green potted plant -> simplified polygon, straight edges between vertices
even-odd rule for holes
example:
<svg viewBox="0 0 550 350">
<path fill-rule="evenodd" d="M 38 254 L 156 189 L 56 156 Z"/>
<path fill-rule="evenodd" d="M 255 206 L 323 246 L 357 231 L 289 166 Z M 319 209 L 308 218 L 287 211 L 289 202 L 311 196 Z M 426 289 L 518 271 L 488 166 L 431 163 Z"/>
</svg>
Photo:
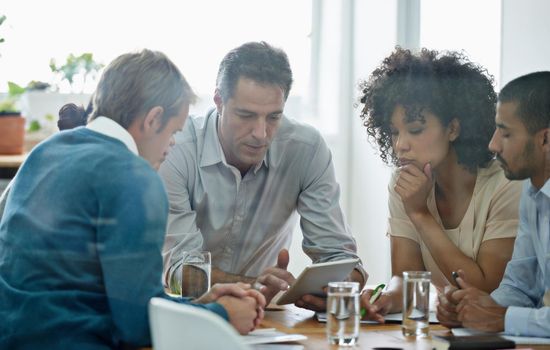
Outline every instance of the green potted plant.
<svg viewBox="0 0 550 350">
<path fill-rule="evenodd" d="M 22 116 L 18 105 L 17 104 L 20 96 L 24 93 L 25 89 L 12 82 L 8 82 L 8 92 L 7 97 L 0 101 L 0 154 L 22 154 L 24 149 L 25 120 Z M 0 15 L 0 27 L 6 20 L 6 15 Z M 0 44 L 6 40 L 2 37 L 0 37 Z"/>
<path fill-rule="evenodd" d="M 92 53 L 84 53 L 80 55 L 69 54 L 63 64 L 57 64 L 54 58 L 50 60 L 49 66 L 54 76 L 50 84 L 38 81 L 33 81 L 28 84 L 25 92 L 20 101 L 20 106 L 27 120 L 27 132 L 25 138 L 26 149 L 30 149 L 36 144 L 57 131 L 57 117 L 59 109 L 65 104 L 70 103 L 87 106 L 90 99 L 90 93 L 84 92 L 95 85 L 98 74 L 103 65 L 95 61 Z"/>
<path fill-rule="evenodd" d="M 36 107 L 43 107 L 40 102 L 43 104 L 43 100 L 51 99 L 51 96 L 46 96 L 46 98 L 39 99 L 34 96 L 46 93 L 50 90 L 51 86 L 49 83 L 41 81 L 32 80 L 25 88 L 25 92 L 20 101 L 20 106 L 26 116 L 27 122 L 27 131 L 26 144 L 29 139 L 29 134 L 35 134 L 43 130 L 44 123 L 49 123 L 53 124 L 55 118 L 49 113 L 45 113 L 43 117 L 40 118 L 35 115 Z M 37 137 L 41 140 L 48 136 L 48 135 Z M 36 106 L 37 99 L 40 105 Z M 29 145 L 26 145 L 27 150 Z M 53 132 L 49 132 L 50 135 Z"/>
<path fill-rule="evenodd" d="M 66 61 L 63 65 L 57 65 L 56 61 L 52 58 L 49 65 L 52 72 L 57 75 L 60 82 L 66 81 L 70 87 L 71 91 L 78 90 L 76 85 L 80 85 L 80 92 L 83 92 L 90 77 L 93 81 L 98 73 L 103 67 L 104 65 L 95 61 L 92 53 L 84 53 L 78 56 L 71 53 L 67 56 Z"/>
<path fill-rule="evenodd" d="M 59 109 L 67 103 L 87 105 L 91 94 L 83 92 L 95 84 L 95 78 L 103 65 L 95 61 L 92 53 L 85 53 L 80 55 L 69 54 L 63 64 L 57 64 L 54 58 L 50 60 L 49 66 L 54 76 L 51 84 L 38 81 L 32 81 L 27 85 L 26 92 L 21 98 L 20 105 L 27 120 L 27 131 L 25 139 L 26 149 L 29 149 L 58 130 L 56 122 Z"/>
<path fill-rule="evenodd" d="M 22 154 L 24 150 L 25 120 L 21 114 L 17 104 L 19 98 L 26 90 L 13 82 L 8 82 L 8 94 L 6 98 L 0 102 L 0 154 Z"/>
</svg>

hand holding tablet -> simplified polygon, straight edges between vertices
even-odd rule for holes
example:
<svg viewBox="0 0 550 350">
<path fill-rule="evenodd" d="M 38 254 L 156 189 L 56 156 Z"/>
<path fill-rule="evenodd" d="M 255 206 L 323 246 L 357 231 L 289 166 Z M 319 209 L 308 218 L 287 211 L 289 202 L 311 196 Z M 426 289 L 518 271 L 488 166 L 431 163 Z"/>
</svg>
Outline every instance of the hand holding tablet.
<svg viewBox="0 0 550 350">
<path fill-rule="evenodd" d="M 294 303 L 304 295 L 308 294 L 324 296 L 323 288 L 328 285 L 328 282 L 338 281 L 342 281 L 347 278 L 359 261 L 358 259 L 344 259 L 346 260 L 330 261 L 330 262 L 314 264 L 306 267 L 289 288 L 276 302 L 279 305 Z"/>
</svg>

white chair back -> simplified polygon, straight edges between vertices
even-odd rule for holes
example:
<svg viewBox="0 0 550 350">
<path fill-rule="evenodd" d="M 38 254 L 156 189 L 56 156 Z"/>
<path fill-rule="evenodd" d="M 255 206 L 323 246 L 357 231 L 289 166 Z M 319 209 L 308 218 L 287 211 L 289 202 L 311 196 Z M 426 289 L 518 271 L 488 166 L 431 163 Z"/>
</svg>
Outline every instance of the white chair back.
<svg viewBox="0 0 550 350">
<path fill-rule="evenodd" d="M 156 350 L 176 350 L 215 349 L 238 350 L 251 350 L 242 340 L 234 328 L 227 322 L 217 315 L 209 311 L 195 307 L 178 303 L 160 298 L 152 298 L 149 303 L 149 321 L 150 325 L 153 349 Z"/>
</svg>

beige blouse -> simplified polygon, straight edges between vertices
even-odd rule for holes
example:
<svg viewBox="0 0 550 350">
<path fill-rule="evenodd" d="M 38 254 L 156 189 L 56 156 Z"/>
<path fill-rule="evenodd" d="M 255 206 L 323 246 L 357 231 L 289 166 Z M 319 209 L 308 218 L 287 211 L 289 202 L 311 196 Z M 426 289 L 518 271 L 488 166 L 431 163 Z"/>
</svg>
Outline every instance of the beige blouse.
<svg viewBox="0 0 550 350">
<path fill-rule="evenodd" d="M 523 181 L 511 181 L 506 179 L 503 171 L 495 160 L 488 167 L 479 169 L 471 201 L 459 227 L 452 229 L 442 229 L 454 244 L 466 255 L 475 261 L 482 242 L 493 239 L 515 237 L 517 232 L 519 203 Z M 429 251 L 407 215 L 400 197 L 394 189 L 398 172 L 393 173 L 389 186 L 389 209 L 390 215 L 388 225 L 388 234 L 392 236 L 408 238 L 420 244 L 422 256 L 425 268 L 432 273 L 432 282 L 438 289 L 450 284 L 435 262 Z M 442 228 L 444 228 L 435 203 L 434 188 L 427 198 L 428 209 Z"/>
</svg>

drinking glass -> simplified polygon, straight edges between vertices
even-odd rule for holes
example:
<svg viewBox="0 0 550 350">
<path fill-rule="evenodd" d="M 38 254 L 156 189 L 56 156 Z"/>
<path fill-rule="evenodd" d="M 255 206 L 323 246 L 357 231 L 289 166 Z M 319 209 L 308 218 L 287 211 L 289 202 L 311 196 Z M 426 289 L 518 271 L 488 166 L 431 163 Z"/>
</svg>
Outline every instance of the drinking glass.
<svg viewBox="0 0 550 350">
<path fill-rule="evenodd" d="M 183 297 L 198 298 L 209 290 L 211 283 L 211 254 L 207 251 L 185 251 L 182 253 L 181 274 L 181 296 Z"/>
<path fill-rule="evenodd" d="M 431 273 L 427 271 L 407 271 L 403 273 L 403 310 L 402 331 L 404 336 L 426 337 L 429 333 L 429 297 Z"/>
<path fill-rule="evenodd" d="M 328 286 L 327 311 L 327 335 L 329 343 L 340 346 L 353 346 L 358 342 L 360 318 L 359 293 L 359 283 L 355 282 L 330 282 Z"/>
</svg>

